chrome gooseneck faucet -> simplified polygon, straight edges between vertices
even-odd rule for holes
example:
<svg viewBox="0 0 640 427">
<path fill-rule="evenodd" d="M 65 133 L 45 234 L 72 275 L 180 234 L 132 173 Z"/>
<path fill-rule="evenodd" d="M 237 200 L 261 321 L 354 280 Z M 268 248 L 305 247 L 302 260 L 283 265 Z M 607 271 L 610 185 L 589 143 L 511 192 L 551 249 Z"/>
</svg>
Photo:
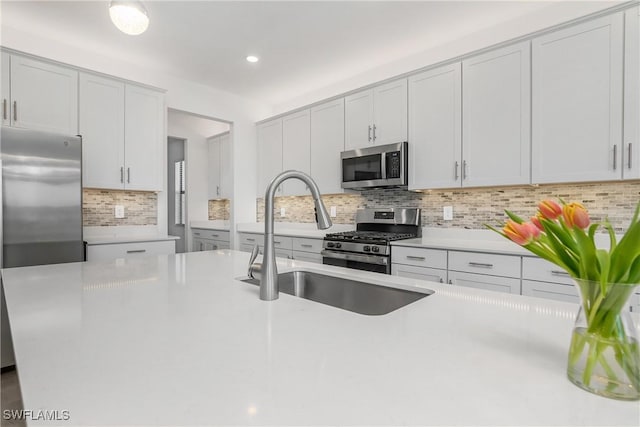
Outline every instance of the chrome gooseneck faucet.
<svg viewBox="0 0 640 427">
<path fill-rule="evenodd" d="M 279 295 L 276 261 L 275 260 L 274 239 L 274 220 L 273 205 L 275 193 L 280 184 L 284 181 L 291 178 L 295 178 L 304 182 L 310 190 L 314 200 L 316 219 L 318 229 L 328 229 L 332 224 L 329 215 L 322 201 L 319 189 L 311 177 L 305 173 L 293 170 L 289 170 L 283 172 L 275 177 L 267 187 L 265 195 L 265 218 L 264 251 L 262 266 L 257 266 L 252 263 L 257 255 L 257 246 L 251 256 L 249 271 L 250 275 L 256 270 L 260 271 L 260 300 L 270 301 L 277 299 Z"/>
</svg>

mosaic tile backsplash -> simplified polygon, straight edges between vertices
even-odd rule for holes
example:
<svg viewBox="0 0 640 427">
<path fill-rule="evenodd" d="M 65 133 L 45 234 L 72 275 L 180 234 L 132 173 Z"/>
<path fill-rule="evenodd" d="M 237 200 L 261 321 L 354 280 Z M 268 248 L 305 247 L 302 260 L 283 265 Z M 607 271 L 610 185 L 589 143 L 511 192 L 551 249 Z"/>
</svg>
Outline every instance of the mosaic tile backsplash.
<svg viewBox="0 0 640 427">
<path fill-rule="evenodd" d="M 113 190 L 87 189 L 83 189 L 83 226 L 114 226 L 131 225 L 135 226 L 152 225 L 157 225 L 157 194 L 152 192 Z M 116 219 L 114 213 L 115 205 L 123 205 L 125 208 L 125 218 L 120 219 Z"/>
<path fill-rule="evenodd" d="M 226 199 L 222 199 L 220 200 L 208 200 L 208 220 L 230 220 L 230 200 Z"/>
<path fill-rule="evenodd" d="M 421 192 L 413 192 L 395 189 L 383 189 L 367 190 L 357 194 L 348 194 L 323 196 L 326 207 L 337 206 L 337 217 L 332 219 L 335 223 L 342 224 L 354 223 L 356 210 L 360 208 L 403 207 L 422 207 L 422 220 L 423 226 L 454 228 L 485 229 L 484 224 L 499 224 L 505 220 L 504 209 L 508 209 L 523 216 L 529 216 L 533 214 L 539 200 L 547 198 L 561 198 L 567 201 L 580 201 L 587 208 L 593 221 L 601 221 L 607 216 L 617 232 L 624 232 L 632 217 L 636 205 L 640 199 L 640 181 L 623 182 L 504 187 L 468 189 L 432 190 Z M 300 196 L 296 197 L 276 197 L 275 202 L 275 220 L 290 222 L 314 222 L 314 206 L 311 196 Z M 442 216 L 442 206 L 453 206 L 454 217 L 453 221 L 443 221 Z M 257 199 L 257 222 L 264 221 L 264 199 Z M 286 212 L 285 218 L 279 215 L 281 206 L 285 208 Z"/>
</svg>

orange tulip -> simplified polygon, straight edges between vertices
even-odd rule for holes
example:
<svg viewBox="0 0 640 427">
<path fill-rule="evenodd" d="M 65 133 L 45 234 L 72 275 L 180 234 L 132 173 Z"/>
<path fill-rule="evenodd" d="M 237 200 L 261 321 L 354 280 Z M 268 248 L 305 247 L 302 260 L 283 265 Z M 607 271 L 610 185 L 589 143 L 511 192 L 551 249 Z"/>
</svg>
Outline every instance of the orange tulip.
<svg viewBox="0 0 640 427">
<path fill-rule="evenodd" d="M 540 229 L 531 222 L 519 224 L 512 220 L 508 220 L 502 231 L 508 238 L 519 245 L 524 246 L 530 243 L 539 237 L 540 233 Z"/>
<path fill-rule="evenodd" d="M 563 217 L 566 224 L 570 227 L 578 227 L 584 229 L 589 226 L 590 220 L 588 212 L 582 204 L 576 202 L 572 202 L 563 206 L 562 211 Z"/>
<path fill-rule="evenodd" d="M 545 218 L 550 220 L 554 220 L 558 218 L 563 212 L 562 208 L 559 204 L 552 200 L 547 199 L 540 202 L 538 206 L 540 214 Z"/>
<path fill-rule="evenodd" d="M 540 231 L 544 231 L 544 229 L 540 220 L 544 218 L 540 212 L 539 211 L 536 215 L 531 217 L 530 219 L 531 223 L 535 225 Z"/>
</svg>

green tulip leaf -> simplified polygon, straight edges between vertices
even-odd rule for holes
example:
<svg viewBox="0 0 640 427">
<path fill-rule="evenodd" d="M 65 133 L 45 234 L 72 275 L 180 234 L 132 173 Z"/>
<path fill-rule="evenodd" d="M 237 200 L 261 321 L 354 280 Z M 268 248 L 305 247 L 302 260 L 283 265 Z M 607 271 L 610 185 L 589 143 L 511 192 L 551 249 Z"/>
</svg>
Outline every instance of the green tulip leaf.
<svg viewBox="0 0 640 427">
<path fill-rule="evenodd" d="M 508 210 L 505 210 L 505 212 L 508 216 L 511 219 L 515 222 L 519 224 L 521 224 L 525 222 L 522 218 L 512 212 Z"/>
</svg>

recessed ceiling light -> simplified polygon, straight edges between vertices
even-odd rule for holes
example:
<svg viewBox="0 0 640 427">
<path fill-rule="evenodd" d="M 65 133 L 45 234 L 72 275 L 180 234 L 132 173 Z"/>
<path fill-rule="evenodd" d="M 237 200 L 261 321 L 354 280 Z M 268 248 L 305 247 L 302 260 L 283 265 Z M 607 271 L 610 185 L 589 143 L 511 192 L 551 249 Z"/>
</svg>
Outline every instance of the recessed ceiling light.
<svg viewBox="0 0 640 427">
<path fill-rule="evenodd" d="M 248 62 L 255 63 L 259 61 L 259 58 L 255 56 L 251 55 L 250 55 L 246 57 L 246 59 Z"/>
</svg>

